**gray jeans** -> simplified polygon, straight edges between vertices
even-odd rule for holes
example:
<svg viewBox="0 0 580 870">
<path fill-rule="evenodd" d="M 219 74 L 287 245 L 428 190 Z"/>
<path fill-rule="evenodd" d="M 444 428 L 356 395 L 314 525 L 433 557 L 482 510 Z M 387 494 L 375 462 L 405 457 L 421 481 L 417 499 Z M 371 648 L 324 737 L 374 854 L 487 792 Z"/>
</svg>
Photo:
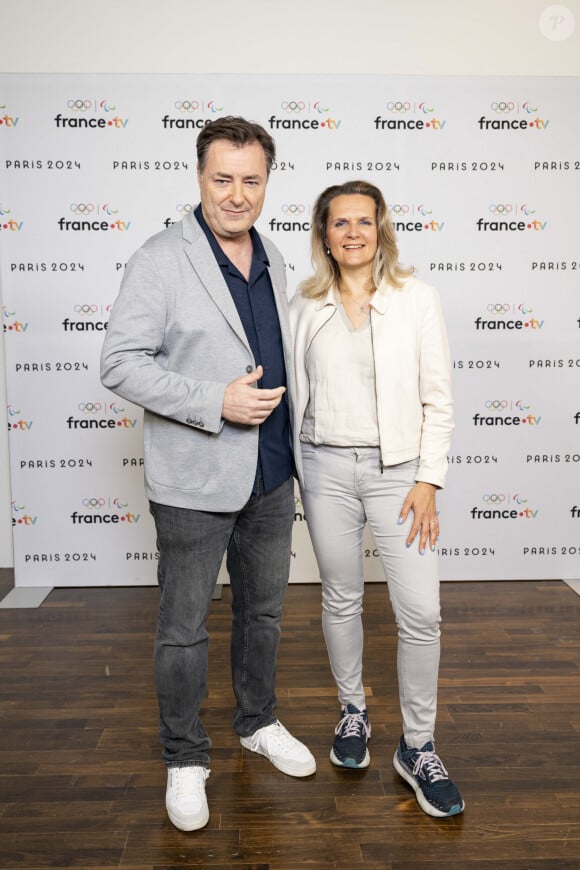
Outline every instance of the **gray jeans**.
<svg viewBox="0 0 580 870">
<path fill-rule="evenodd" d="M 440 645 L 440 611 L 437 555 L 428 548 L 421 557 L 417 538 L 409 549 L 404 545 L 413 518 L 412 511 L 404 524 L 396 523 L 405 498 L 414 484 L 418 465 L 417 459 L 381 470 L 379 448 L 339 448 L 303 443 L 302 450 L 305 485 L 302 494 L 306 517 L 321 577 L 322 589 L 322 624 L 331 667 L 341 704 L 352 703 L 360 709 L 366 705 L 362 674 L 363 662 L 363 630 L 362 619 L 364 584 L 363 553 L 363 529 L 367 520 L 387 578 L 390 597 L 398 629 L 397 668 L 404 737 L 409 746 L 419 748 L 434 737 Z"/>
<path fill-rule="evenodd" d="M 232 593 L 231 667 L 233 688 L 237 703 L 234 718 L 234 729 L 241 736 L 249 736 L 262 727 L 274 723 L 276 664 L 283 600 L 288 581 L 294 511 L 293 478 L 272 492 L 253 494 L 241 511 L 229 513 L 202 512 L 152 503 L 150 507 L 156 526 L 159 555 L 158 578 L 161 594 L 155 645 L 154 668 L 160 715 L 159 735 L 163 748 L 163 759 L 167 766 L 209 765 L 210 740 L 199 718 L 199 710 L 206 693 L 209 636 L 206 626 L 212 595 L 225 552 Z"/>
</svg>

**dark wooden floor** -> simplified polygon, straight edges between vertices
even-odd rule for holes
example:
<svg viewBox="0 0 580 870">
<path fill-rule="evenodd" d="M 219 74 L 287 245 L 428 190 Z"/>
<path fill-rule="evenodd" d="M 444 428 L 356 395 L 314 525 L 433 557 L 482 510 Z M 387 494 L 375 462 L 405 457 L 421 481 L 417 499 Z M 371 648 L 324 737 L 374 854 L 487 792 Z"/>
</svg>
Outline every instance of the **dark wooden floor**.
<svg viewBox="0 0 580 870">
<path fill-rule="evenodd" d="M 327 758 L 338 709 L 321 637 L 317 586 L 292 586 L 288 593 L 279 663 L 279 714 L 282 721 L 309 744 L 318 761 L 318 772 L 307 780 L 294 780 L 275 771 L 265 759 L 243 752 L 231 728 L 232 699 L 228 663 L 229 588 L 213 606 L 210 680 L 203 718 L 214 742 L 208 793 L 211 820 L 205 830 L 187 835 L 171 827 L 164 810 L 165 771 L 159 760 L 151 656 L 157 599 L 156 588 L 57 589 L 35 610 L 0 610 L 0 866 L 6 870 L 41 868 L 151 870 L 193 866 L 225 870 L 297 870 L 301 868 L 466 868 L 506 870 L 580 868 L 580 597 L 560 582 L 450 583 L 443 585 L 444 629 L 437 736 L 439 753 L 462 789 L 467 806 L 464 816 L 437 821 L 421 813 L 409 788 L 395 775 L 390 762 L 401 729 L 395 683 L 395 637 L 384 585 L 367 585 L 365 678 L 373 733 L 368 771 L 344 771 L 333 768 Z M 9 590 L 9 572 L 0 570 L 0 596 Z"/>
</svg>

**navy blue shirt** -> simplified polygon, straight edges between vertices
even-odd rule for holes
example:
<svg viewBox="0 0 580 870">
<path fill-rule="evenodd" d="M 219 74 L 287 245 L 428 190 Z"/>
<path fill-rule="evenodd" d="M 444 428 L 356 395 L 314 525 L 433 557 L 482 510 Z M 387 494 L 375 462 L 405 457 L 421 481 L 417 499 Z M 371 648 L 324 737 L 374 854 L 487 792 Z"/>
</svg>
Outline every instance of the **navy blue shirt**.
<svg viewBox="0 0 580 870">
<path fill-rule="evenodd" d="M 245 278 L 221 248 L 203 216 L 201 204 L 194 211 L 199 224 L 206 236 L 234 301 L 256 364 L 263 366 L 263 378 L 256 384 L 260 388 L 269 389 L 287 385 L 280 326 L 270 276 L 268 271 L 269 261 L 260 237 L 254 228 L 250 229 L 253 251 L 249 281 Z M 293 473 L 287 393 L 279 404 L 259 428 L 259 449 L 254 492 L 258 491 L 260 476 L 264 494 L 271 491 L 286 481 Z"/>
</svg>

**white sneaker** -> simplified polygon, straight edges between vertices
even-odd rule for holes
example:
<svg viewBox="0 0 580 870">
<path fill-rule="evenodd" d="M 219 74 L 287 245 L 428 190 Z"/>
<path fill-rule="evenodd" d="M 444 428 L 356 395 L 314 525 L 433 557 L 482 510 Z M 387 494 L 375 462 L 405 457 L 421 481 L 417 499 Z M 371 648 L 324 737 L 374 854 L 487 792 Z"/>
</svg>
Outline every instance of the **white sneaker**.
<svg viewBox="0 0 580 870">
<path fill-rule="evenodd" d="M 249 737 L 241 737 L 240 741 L 243 747 L 267 757 L 276 768 L 285 774 L 296 777 L 304 777 L 313 774 L 316 770 L 316 763 L 313 756 L 306 746 L 291 735 L 280 722 L 276 722 L 270 725 L 262 728 Z"/>
<path fill-rule="evenodd" d="M 200 766 L 183 766 L 168 768 L 168 772 L 166 796 L 166 806 L 169 818 L 173 825 L 177 828 L 184 831 L 193 831 L 203 827 L 208 823 L 209 813 L 205 790 L 205 782 L 210 773 L 207 768 Z"/>
</svg>

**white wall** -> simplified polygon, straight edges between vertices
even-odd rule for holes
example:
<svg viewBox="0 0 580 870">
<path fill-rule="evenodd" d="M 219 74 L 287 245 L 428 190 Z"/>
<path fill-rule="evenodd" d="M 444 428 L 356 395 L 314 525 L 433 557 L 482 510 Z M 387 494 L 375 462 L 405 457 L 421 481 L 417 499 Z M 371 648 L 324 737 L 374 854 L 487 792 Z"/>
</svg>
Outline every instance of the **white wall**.
<svg viewBox="0 0 580 870">
<path fill-rule="evenodd" d="M 361 74 L 580 76 L 580 0 L 555 5 L 543 0 L 489 0 L 484 4 L 469 0 L 292 0 L 285 12 L 283 3 L 272 0 L 166 0 L 165 4 L 146 0 L 69 0 L 0 0 L 0 72 L 139 73 L 303 73 L 352 74 L 352 99 L 365 84 Z M 3 337 L 0 331 L 0 567 L 12 566 L 11 527 Z M 561 38 L 572 30 L 573 17 L 577 26 L 567 38 Z"/>
</svg>

